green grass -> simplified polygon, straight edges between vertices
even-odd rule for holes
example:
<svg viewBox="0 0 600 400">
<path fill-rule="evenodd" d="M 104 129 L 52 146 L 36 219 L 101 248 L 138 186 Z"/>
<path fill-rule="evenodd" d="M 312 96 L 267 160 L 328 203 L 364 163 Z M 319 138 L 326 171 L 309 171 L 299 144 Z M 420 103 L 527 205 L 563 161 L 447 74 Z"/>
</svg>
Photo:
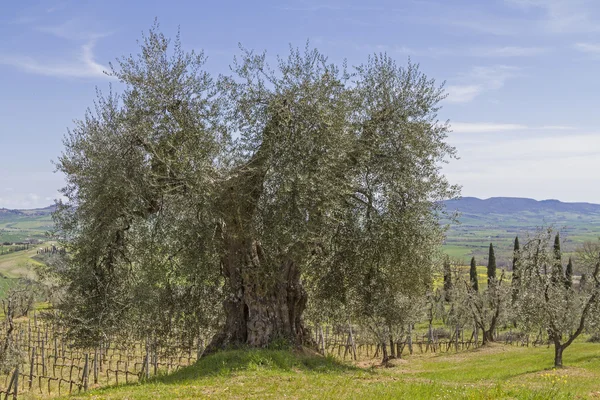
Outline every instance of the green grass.
<svg viewBox="0 0 600 400">
<path fill-rule="evenodd" d="M 37 246 L 32 246 L 29 250 L 6 253 L 0 256 L 0 273 L 6 277 L 11 278 L 27 277 L 32 275 L 32 266 L 40 265 L 41 263 L 33 258 L 36 254 Z"/>
<path fill-rule="evenodd" d="M 18 280 L 13 278 L 9 278 L 1 274 L 0 275 L 0 299 L 5 298 L 6 295 L 10 289 L 16 285 L 17 285 Z"/>
<path fill-rule="evenodd" d="M 33 246 L 30 250 L 20 251 L 7 253 L 0 255 L 0 299 L 4 298 L 9 289 L 17 285 L 20 278 L 27 277 L 32 278 L 34 275 L 33 267 L 41 264 L 40 262 L 33 258 L 36 254 L 37 247 Z"/>
<path fill-rule="evenodd" d="M 544 347 L 532 348 L 498 345 L 456 353 L 416 355 L 403 360 L 395 360 L 393 368 L 369 367 L 367 362 L 358 363 L 361 367 L 341 362 L 331 358 L 271 350 L 226 351 L 203 358 L 197 364 L 170 375 L 157 377 L 145 383 L 96 390 L 73 397 L 80 399 L 194 399 L 198 398 L 245 399 L 394 399 L 555 399 L 588 398 L 600 393 L 600 344 L 576 343 L 565 351 L 564 360 L 566 367 L 560 370 L 552 370 L 553 349 Z"/>
</svg>

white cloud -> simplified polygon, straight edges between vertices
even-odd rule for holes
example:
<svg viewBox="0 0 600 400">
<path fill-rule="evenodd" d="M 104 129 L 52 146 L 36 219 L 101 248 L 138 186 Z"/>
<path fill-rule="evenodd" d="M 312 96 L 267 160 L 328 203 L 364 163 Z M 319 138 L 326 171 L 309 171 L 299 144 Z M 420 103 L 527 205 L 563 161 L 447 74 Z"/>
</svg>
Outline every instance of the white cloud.
<svg viewBox="0 0 600 400">
<path fill-rule="evenodd" d="M 513 131 L 518 130 L 527 129 L 527 126 L 518 124 L 510 124 L 488 123 L 467 123 L 455 122 L 451 124 L 452 131 L 456 133 L 473 133 L 492 132 Z"/>
<path fill-rule="evenodd" d="M 6 194 L 0 197 L 0 208 L 17 209 L 27 209 L 43 207 L 53 204 L 53 200 L 50 196 L 46 196 L 42 197 L 41 195 L 34 193 L 15 192 L 10 194 Z M 57 193 L 57 197 L 59 196 Z"/>
<path fill-rule="evenodd" d="M 483 91 L 483 87 L 479 85 L 448 85 L 446 88 L 449 95 L 446 101 L 450 103 L 464 103 L 472 101 L 476 97 Z"/>
<path fill-rule="evenodd" d="M 460 159 L 452 161 L 444 167 L 444 172 L 451 182 L 463 185 L 463 195 L 471 195 L 479 197 L 506 196 L 529 197 L 541 199 L 548 198 L 558 198 L 563 201 L 587 201 L 600 203 L 600 189 L 592 185 L 600 151 L 600 134 L 596 132 L 533 132 L 534 127 L 528 127 L 525 133 L 499 135 L 494 132 L 482 133 L 478 135 L 466 135 L 454 132 L 449 135 L 449 143 L 457 148 Z"/>
<path fill-rule="evenodd" d="M 576 49 L 582 52 L 593 54 L 599 54 L 600 52 L 600 44 L 594 43 L 585 43 L 579 42 L 581 43 L 577 43 L 574 45 L 575 49 Z"/>
<path fill-rule="evenodd" d="M 103 72 L 110 70 L 96 61 L 93 50 L 96 41 L 92 40 L 82 46 L 76 57 L 71 61 L 64 63 L 38 60 L 27 56 L 4 56 L 0 55 L 0 65 L 8 65 L 22 70 L 26 72 L 41 75 L 57 77 L 78 78 L 110 78 Z"/>
<path fill-rule="evenodd" d="M 497 90 L 503 87 L 506 81 L 517 76 L 519 69 L 515 67 L 502 65 L 488 67 L 475 67 L 467 74 L 457 80 L 467 82 L 464 84 L 455 84 L 447 86 L 447 90 L 449 95 L 446 101 L 450 103 L 463 103 L 470 102 L 478 96 L 487 91 Z"/>
<path fill-rule="evenodd" d="M 479 133 L 502 132 L 527 131 L 562 131 L 575 129 L 574 127 L 557 125 L 532 126 L 523 124 L 505 123 L 475 122 L 476 123 L 468 122 L 455 122 L 450 124 L 453 132 L 456 133 Z"/>
</svg>

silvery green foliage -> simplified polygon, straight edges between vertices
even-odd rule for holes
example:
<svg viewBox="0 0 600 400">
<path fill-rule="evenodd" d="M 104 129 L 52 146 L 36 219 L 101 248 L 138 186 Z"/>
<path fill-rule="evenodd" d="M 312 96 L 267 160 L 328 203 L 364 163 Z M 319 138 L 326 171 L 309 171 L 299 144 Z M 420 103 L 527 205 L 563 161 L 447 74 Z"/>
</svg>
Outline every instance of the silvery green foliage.
<svg viewBox="0 0 600 400">
<path fill-rule="evenodd" d="M 99 95 L 96 104 L 65 138 L 65 149 L 57 164 L 68 180 L 62 194 L 67 198 L 56 214 L 57 234 L 71 251 L 68 265 L 57 272 L 67 288 L 61 307 L 68 324 L 81 340 L 97 341 L 105 336 L 126 331 L 133 335 L 164 336 L 182 328 L 197 335 L 224 321 L 220 305 L 225 299 L 233 310 L 251 294 L 254 305 L 263 293 L 265 299 L 284 283 L 301 299 L 305 287 L 311 316 L 317 320 L 385 321 L 386 326 L 401 326 L 409 321 L 407 303 L 431 286 L 431 274 L 443 234 L 440 224 L 441 200 L 457 196 L 458 188 L 449 184 L 439 168 L 456 153 L 445 141 L 449 126 L 436 118 L 445 93 L 414 64 L 402 68 L 386 55 L 377 55 L 352 70 L 330 63 L 324 55 L 307 47 L 304 52 L 294 49 L 271 68 L 264 56 L 242 48 L 232 67 L 232 75 L 213 79 L 204 69 L 204 53 L 184 52 L 178 39 L 171 44 L 154 26 L 141 42 L 141 53 L 119 60 L 110 73 L 126 86 L 122 95 Z M 280 282 L 283 265 L 290 271 L 289 282 Z"/>
<path fill-rule="evenodd" d="M 510 320 L 511 316 L 510 299 L 511 289 L 504 276 L 504 270 L 499 277 L 490 279 L 487 287 L 482 288 L 478 291 L 474 291 L 467 275 L 458 277 L 453 289 L 451 296 L 452 300 L 450 317 L 448 320 L 450 326 L 458 325 L 463 326 L 475 327 L 483 333 L 483 344 L 494 341 L 495 330 L 503 325 Z"/>
<path fill-rule="evenodd" d="M 448 327 L 452 331 L 458 328 L 467 328 L 470 330 L 474 328 L 476 319 L 474 318 L 472 304 L 475 300 L 473 296 L 479 292 L 474 291 L 470 282 L 469 276 L 465 275 L 463 268 L 461 268 L 462 262 L 458 260 L 452 260 L 450 270 L 451 270 L 452 284 L 448 294 L 444 293 L 443 298 L 447 298 L 451 301 L 447 303 L 443 302 L 440 310 L 440 314 L 443 321 Z"/>
<path fill-rule="evenodd" d="M 555 365 L 562 366 L 562 351 L 567 347 L 582 333 L 587 329 L 596 329 L 600 316 L 598 302 L 598 298 L 600 294 L 600 246 L 596 244 L 586 243 L 577 253 L 576 265 L 579 271 L 586 274 L 591 281 L 582 288 L 567 287 L 564 283 L 564 274 L 560 280 L 550 267 L 557 263 L 552 246 L 553 232 L 549 229 L 529 238 L 522 251 L 520 269 L 519 296 L 517 302 L 517 307 L 519 314 L 519 321 L 522 328 L 535 333 L 542 331 L 555 346 Z"/>
<path fill-rule="evenodd" d="M 215 226 L 210 195 L 220 174 L 217 166 L 227 141 L 219 129 L 215 83 L 202 69 L 205 59 L 202 54 L 184 53 L 178 39 L 174 44 L 172 54 L 168 54 L 169 42 L 155 27 L 142 41 L 140 54 L 121 59 L 111 73 L 126 86 L 123 95 L 99 93 L 95 105 L 65 138 L 65 149 L 58 162 L 58 169 L 65 173 L 67 185 L 62 191 L 68 201 L 59 204 L 55 218 L 58 236 L 70 252 L 69 263 L 56 271 L 66 286 L 65 294 L 59 306 L 62 316 L 76 338 L 85 344 L 97 342 L 108 336 L 124 333 L 130 337 L 160 337 L 174 327 L 197 334 L 197 329 L 209 329 L 219 314 L 220 282 L 217 254 L 214 243 Z"/>
</svg>

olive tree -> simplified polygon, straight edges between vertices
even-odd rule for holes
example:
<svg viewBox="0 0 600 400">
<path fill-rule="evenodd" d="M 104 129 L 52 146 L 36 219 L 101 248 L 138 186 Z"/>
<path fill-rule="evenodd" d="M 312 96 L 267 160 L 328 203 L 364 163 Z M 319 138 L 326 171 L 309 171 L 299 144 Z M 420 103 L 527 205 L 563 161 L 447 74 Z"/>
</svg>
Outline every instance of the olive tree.
<svg viewBox="0 0 600 400">
<path fill-rule="evenodd" d="M 483 291 L 477 291 L 466 281 L 456 287 L 456 296 L 458 301 L 462 301 L 463 307 L 469 310 L 476 329 L 481 329 L 483 336 L 482 340 L 484 345 L 494 341 L 496 328 L 506 322 L 510 317 L 510 310 L 508 306 L 510 301 L 510 288 L 505 281 L 504 270 L 498 278 L 493 277 L 489 278 L 488 286 Z"/>
<path fill-rule="evenodd" d="M 600 289 L 600 245 L 588 243 L 578 250 L 578 268 L 588 276 L 590 283 L 580 290 L 575 290 L 569 285 L 565 285 L 564 276 L 561 271 L 559 277 L 556 267 L 549 271 L 547 265 L 558 265 L 556 246 L 552 244 L 552 230 L 547 230 L 539 233 L 528 240 L 522 251 L 520 265 L 519 293 L 518 302 L 520 322 L 525 329 L 546 331 L 549 339 L 555 348 L 554 363 L 555 367 L 561 367 L 563 363 L 563 351 L 588 328 L 592 329 L 596 327 L 599 321 L 600 313 L 599 303 Z"/>
<path fill-rule="evenodd" d="M 378 285 L 376 300 L 381 302 L 390 292 L 423 292 L 430 277 L 436 247 L 442 239 L 440 200 L 457 196 L 457 188 L 450 185 L 440 171 L 441 164 L 454 156 L 455 150 L 444 141 L 450 125 L 438 121 L 439 102 L 445 97 L 443 88 L 420 72 L 416 64 L 400 67 L 387 55 L 376 55 L 353 69 L 331 63 L 316 49 L 292 50 L 270 66 L 264 54 L 243 49 L 233 62 L 230 75 L 213 78 L 204 69 L 204 53 L 184 52 L 178 38 L 172 43 L 154 26 L 142 40 L 139 54 L 120 59 L 110 72 L 125 87 L 122 95 L 100 95 L 95 106 L 65 138 L 65 149 L 57 164 L 66 177 L 65 200 L 55 215 L 57 234 L 71 250 L 68 266 L 59 273 L 67 288 L 62 306 L 65 318 L 93 339 L 131 327 L 131 331 L 167 332 L 175 326 L 211 326 L 217 329 L 207 352 L 231 345 L 265 346 L 280 337 L 298 345 L 308 337 L 302 318 L 307 305 L 337 304 L 355 317 L 371 312 L 363 285 L 366 280 Z"/>
</svg>

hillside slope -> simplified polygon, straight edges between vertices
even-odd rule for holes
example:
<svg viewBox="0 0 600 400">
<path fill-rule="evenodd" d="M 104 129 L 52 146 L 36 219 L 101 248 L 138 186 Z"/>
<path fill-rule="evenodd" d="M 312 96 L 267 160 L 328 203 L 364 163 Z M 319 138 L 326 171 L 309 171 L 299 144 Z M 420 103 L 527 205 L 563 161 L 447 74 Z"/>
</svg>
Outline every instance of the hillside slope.
<svg viewBox="0 0 600 400">
<path fill-rule="evenodd" d="M 51 217 L 51 213 L 55 210 L 55 205 L 43 208 L 23 210 L 16 210 L 0 208 L 0 243 L 7 242 L 12 243 L 26 241 L 31 239 L 46 240 L 46 232 L 50 230 L 53 225 Z"/>
<path fill-rule="evenodd" d="M 565 354 L 566 369 L 559 371 L 551 370 L 553 350 L 545 346 L 534 348 L 505 345 L 495 345 L 469 351 L 407 356 L 406 360 L 394 360 L 395 368 L 368 367 L 379 360 L 361 361 L 358 366 L 319 356 L 298 355 L 284 351 L 264 350 L 230 351 L 214 354 L 202 359 L 195 365 L 147 382 L 96 390 L 71 397 L 78 399 L 188 399 L 208 398 L 229 399 L 426 399 L 545 399 L 550 400 L 588 397 L 597 391 L 597 382 L 600 377 L 600 349 L 597 344 L 575 343 Z"/>
<path fill-rule="evenodd" d="M 467 261 L 471 256 L 475 256 L 481 265 L 487 261 L 487 249 L 491 241 L 496 249 L 496 255 L 500 265 L 509 265 L 512 257 L 512 242 L 517 235 L 523 238 L 541 227 L 551 226 L 560 231 L 563 241 L 563 253 L 573 251 L 579 244 L 587 240 L 595 240 L 600 234 L 600 205 L 588 203 L 567 203 L 556 200 L 547 200 L 539 201 L 523 198 L 497 197 L 484 200 L 472 197 L 466 197 L 445 202 L 446 209 L 451 212 L 456 211 L 460 213 L 458 225 L 450 225 L 444 250 L 450 255 Z"/>
</svg>

